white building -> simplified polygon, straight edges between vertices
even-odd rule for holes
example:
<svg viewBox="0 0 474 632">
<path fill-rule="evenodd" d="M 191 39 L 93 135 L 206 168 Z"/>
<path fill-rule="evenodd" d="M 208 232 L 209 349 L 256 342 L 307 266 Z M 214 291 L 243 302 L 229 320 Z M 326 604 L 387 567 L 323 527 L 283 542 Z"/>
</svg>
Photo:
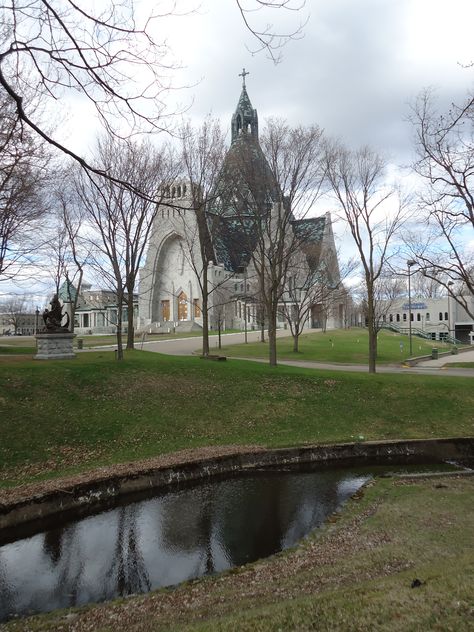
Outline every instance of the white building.
<svg viewBox="0 0 474 632">
<path fill-rule="evenodd" d="M 465 310 L 452 298 L 447 296 L 440 298 L 412 298 L 410 306 L 407 298 L 398 299 L 391 301 L 386 310 L 381 310 L 383 323 L 407 334 L 409 327 L 409 316 L 411 306 L 411 316 L 412 333 L 427 336 L 434 340 L 446 340 L 452 338 L 466 344 L 470 343 L 470 332 L 474 331 L 474 321 Z M 470 311 L 474 313 L 474 296 L 464 297 L 469 307 Z"/>
<path fill-rule="evenodd" d="M 96 289 L 89 283 L 83 283 L 80 291 L 75 314 L 74 330 L 76 334 L 82 335 L 93 334 L 115 334 L 117 330 L 118 305 L 116 293 L 110 290 Z M 69 314 L 71 313 L 70 303 L 74 301 L 77 293 L 76 288 L 70 283 L 64 282 L 59 291 L 59 297 Z M 127 307 L 122 305 L 122 331 L 127 333 Z M 136 326 L 138 314 L 138 295 L 134 295 L 134 321 Z"/>
<path fill-rule="evenodd" d="M 246 207 L 246 217 L 236 214 L 236 204 L 242 204 L 245 197 L 244 167 L 258 185 L 258 195 L 252 199 L 270 218 L 283 199 L 259 144 L 257 111 L 252 107 L 244 83 L 238 104 L 232 119 L 232 139 L 217 186 L 212 206 L 206 209 L 205 245 L 208 256 L 209 320 L 210 328 L 237 329 L 258 328 L 262 319 L 259 295 L 259 282 L 251 256 L 257 246 L 257 236 L 251 229 L 256 216 Z M 167 204 L 160 207 L 152 230 L 145 264 L 140 272 L 139 303 L 139 329 L 150 332 L 179 328 L 183 331 L 202 328 L 202 262 L 197 217 L 193 209 L 190 185 L 186 182 L 178 182 L 167 191 Z M 333 283 L 340 282 L 330 214 L 320 217 L 291 221 L 289 228 L 293 235 L 304 232 L 307 237 L 299 241 L 305 267 L 316 272 L 326 254 L 331 253 Z M 323 310 L 321 305 L 312 305 L 305 326 L 325 326 L 329 328 L 343 326 L 345 319 L 344 312 L 346 301 L 340 299 L 339 304 Z M 289 288 L 281 299 L 289 301 Z"/>
</svg>

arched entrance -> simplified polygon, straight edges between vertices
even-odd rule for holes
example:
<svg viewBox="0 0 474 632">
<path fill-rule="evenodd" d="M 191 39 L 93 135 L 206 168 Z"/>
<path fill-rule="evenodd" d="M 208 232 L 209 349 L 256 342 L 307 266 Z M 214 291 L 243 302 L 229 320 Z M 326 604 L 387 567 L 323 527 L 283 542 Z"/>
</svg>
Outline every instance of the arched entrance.
<svg viewBox="0 0 474 632">
<path fill-rule="evenodd" d="M 182 290 L 178 296 L 178 321 L 184 321 L 188 319 L 188 303 L 187 296 Z"/>
</svg>

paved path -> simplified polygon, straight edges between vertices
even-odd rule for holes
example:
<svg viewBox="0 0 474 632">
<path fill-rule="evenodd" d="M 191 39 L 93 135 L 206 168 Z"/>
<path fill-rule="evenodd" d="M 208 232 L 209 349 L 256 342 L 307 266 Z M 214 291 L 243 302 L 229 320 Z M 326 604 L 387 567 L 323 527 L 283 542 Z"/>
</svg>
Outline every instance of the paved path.
<svg viewBox="0 0 474 632">
<path fill-rule="evenodd" d="M 143 350 L 157 352 L 172 355 L 190 355 L 197 352 L 198 354 L 202 349 L 202 337 L 198 337 L 174 339 L 146 342 L 143 345 Z M 222 345 L 225 346 L 236 344 L 240 344 L 245 342 L 245 333 L 222 334 Z M 214 354 L 219 354 L 218 343 L 218 335 L 213 335 L 209 337 L 210 347 L 210 352 Z M 247 332 L 248 342 L 255 342 L 260 340 L 260 331 L 251 331 Z M 283 337 L 288 336 L 288 331 L 284 330 L 277 330 L 277 337 Z M 135 346 L 138 350 L 142 348 L 141 343 L 137 342 Z"/>
<path fill-rule="evenodd" d="M 474 362 L 474 350 L 454 356 L 446 356 L 437 360 L 427 360 L 413 367 L 409 367 L 398 365 L 377 365 L 377 373 L 411 373 L 416 374 L 461 376 L 466 377 L 474 377 L 474 369 L 452 368 L 447 369 L 444 365 L 453 362 Z M 147 342 L 143 343 L 143 350 L 173 355 L 190 355 L 200 351 L 202 347 L 201 337 Z M 338 364 L 297 360 L 288 360 L 280 359 L 278 364 L 307 368 L 338 371 L 361 372 L 368 372 L 368 365 Z M 235 333 L 222 335 L 222 344 L 226 346 L 234 344 L 244 343 L 244 334 Z M 211 353 L 219 353 L 217 336 L 210 336 L 210 347 Z M 260 337 L 260 331 L 254 331 L 247 334 L 249 342 L 259 341 Z M 265 363 L 269 361 L 265 358 L 238 358 L 240 359 Z M 277 330 L 277 337 L 283 337 L 288 336 L 288 330 Z M 141 345 L 137 343 L 136 348 L 140 349 Z"/>
</svg>

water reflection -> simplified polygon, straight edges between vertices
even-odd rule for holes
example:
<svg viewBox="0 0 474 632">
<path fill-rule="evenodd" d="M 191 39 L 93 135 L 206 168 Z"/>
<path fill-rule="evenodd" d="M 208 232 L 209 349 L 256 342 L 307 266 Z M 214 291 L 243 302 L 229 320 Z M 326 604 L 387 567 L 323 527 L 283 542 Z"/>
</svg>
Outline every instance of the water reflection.
<svg viewBox="0 0 474 632">
<path fill-rule="evenodd" d="M 84 604 L 147 591 L 223 570 L 267 556 L 292 545 L 318 525 L 369 478 L 338 470 L 321 472 L 284 472 L 260 473 L 252 476 L 208 483 L 192 488 L 161 495 L 144 501 L 133 503 L 0 547 L 0 621 L 19 615 Z"/>
</svg>

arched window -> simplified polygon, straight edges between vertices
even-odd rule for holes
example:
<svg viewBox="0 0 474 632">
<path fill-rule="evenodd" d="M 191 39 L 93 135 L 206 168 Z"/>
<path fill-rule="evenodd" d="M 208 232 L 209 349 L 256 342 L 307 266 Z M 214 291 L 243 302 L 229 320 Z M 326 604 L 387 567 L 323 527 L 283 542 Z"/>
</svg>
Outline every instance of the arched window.
<svg viewBox="0 0 474 632">
<path fill-rule="evenodd" d="M 421 320 L 421 314 L 419 313 L 417 313 L 417 322 L 420 322 Z"/>
<path fill-rule="evenodd" d="M 400 315 L 398 312 L 396 315 L 396 321 L 399 322 L 400 322 Z"/>
<path fill-rule="evenodd" d="M 443 320 L 443 316 L 442 312 L 439 312 L 439 320 L 441 321 Z"/>
<path fill-rule="evenodd" d="M 407 314 L 405 313 L 403 313 L 403 321 L 406 322 L 407 318 Z"/>
<path fill-rule="evenodd" d="M 426 313 L 426 321 L 430 321 L 430 313 Z"/>
<path fill-rule="evenodd" d="M 393 316 L 391 313 L 389 316 L 389 321 L 392 322 L 393 322 Z"/>
<path fill-rule="evenodd" d="M 449 319 L 449 317 L 448 312 L 445 312 L 444 317 L 444 318 L 447 322 Z"/>
</svg>

